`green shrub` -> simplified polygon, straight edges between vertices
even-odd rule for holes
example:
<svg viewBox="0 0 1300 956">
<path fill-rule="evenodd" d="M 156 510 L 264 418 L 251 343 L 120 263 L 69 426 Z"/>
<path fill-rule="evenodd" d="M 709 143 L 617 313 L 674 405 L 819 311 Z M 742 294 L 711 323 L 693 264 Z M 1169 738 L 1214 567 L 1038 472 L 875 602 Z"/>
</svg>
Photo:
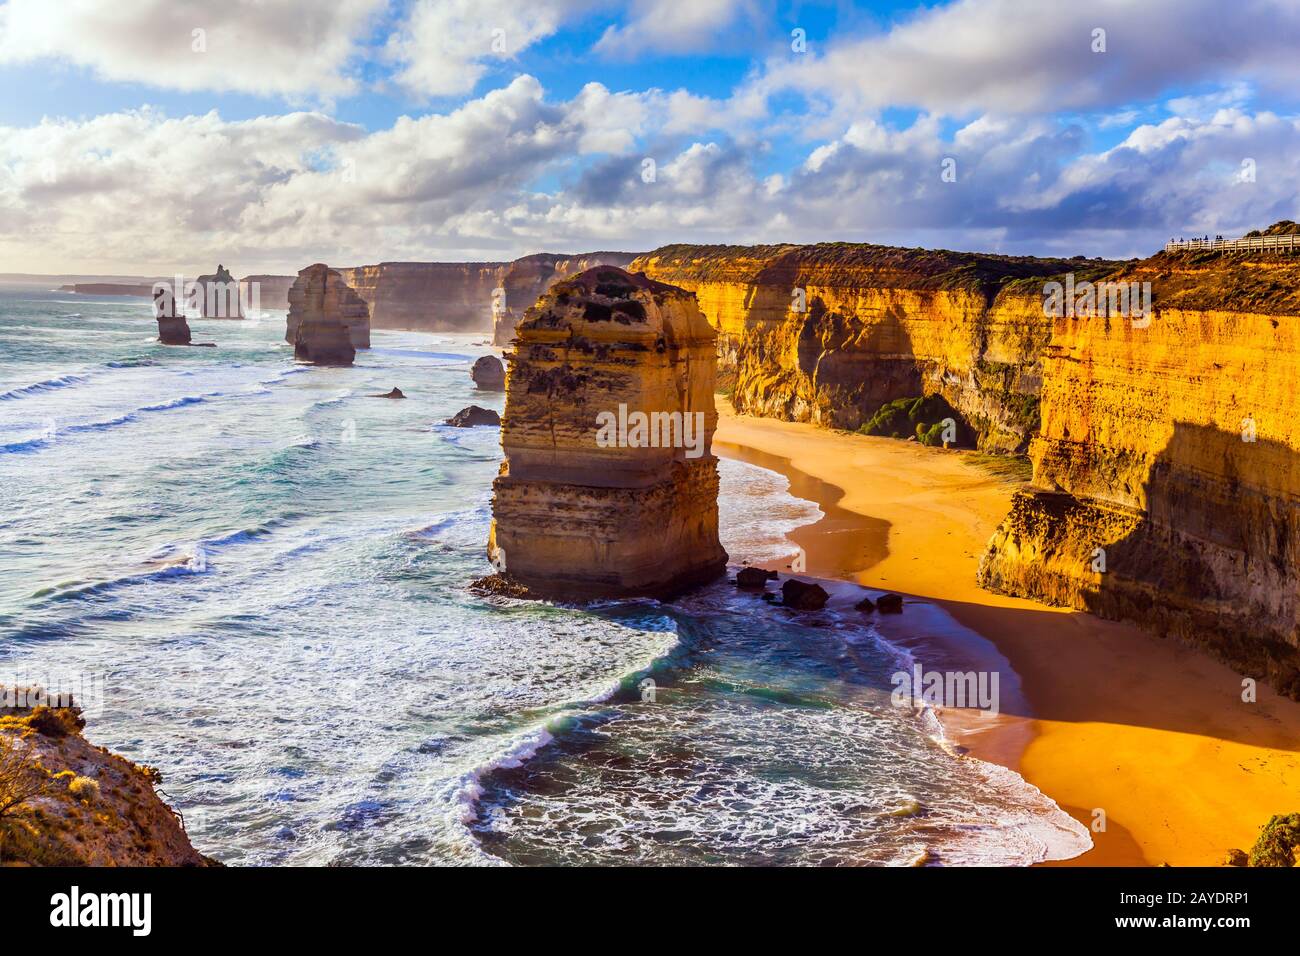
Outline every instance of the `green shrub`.
<svg viewBox="0 0 1300 956">
<path fill-rule="evenodd" d="M 933 446 L 942 446 L 945 419 L 950 419 L 956 424 L 954 444 L 965 445 L 973 444 L 971 430 L 942 395 L 935 395 L 898 399 L 883 405 L 867 423 L 859 429 L 864 434 L 905 439 L 914 436 L 921 443 Z"/>
<path fill-rule="evenodd" d="M 1296 866 L 1296 854 L 1300 852 L 1300 813 L 1274 815 L 1262 829 L 1260 835 L 1250 853 L 1249 866 L 1288 867 Z"/>
</svg>

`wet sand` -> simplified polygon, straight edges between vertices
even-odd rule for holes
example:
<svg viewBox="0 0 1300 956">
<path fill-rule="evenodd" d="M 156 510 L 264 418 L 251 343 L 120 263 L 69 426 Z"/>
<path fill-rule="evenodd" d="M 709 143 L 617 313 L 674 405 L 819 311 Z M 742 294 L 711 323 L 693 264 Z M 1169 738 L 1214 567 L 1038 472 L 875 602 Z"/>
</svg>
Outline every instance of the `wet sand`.
<svg viewBox="0 0 1300 956">
<path fill-rule="evenodd" d="M 1094 849 L 1068 862 L 1074 865 L 1218 865 L 1229 848 L 1248 849 L 1271 814 L 1300 810 L 1300 704 L 1278 697 L 1261 684 L 1255 704 L 1241 701 L 1242 677 L 1203 653 L 1147 635 L 1136 628 L 981 590 L 975 584 L 976 566 L 988 540 L 1007 510 L 1015 482 L 988 473 L 967 454 L 768 419 L 737 416 L 722 408 L 714 452 L 775 470 L 790 479 L 792 494 L 817 502 L 825 518 L 791 533 L 811 576 L 833 577 L 931 602 L 947 611 L 958 627 L 945 627 L 911 614 L 926 633 L 913 635 L 908 616 L 879 619 L 890 640 L 933 641 L 931 654 L 974 670 L 987 665 L 990 643 L 1018 677 L 1020 694 L 1006 695 L 999 718 L 948 710 L 943 722 L 973 755 L 1015 769 L 1093 831 Z M 1093 827 L 1096 811 L 1105 811 L 1105 831 Z"/>
</svg>

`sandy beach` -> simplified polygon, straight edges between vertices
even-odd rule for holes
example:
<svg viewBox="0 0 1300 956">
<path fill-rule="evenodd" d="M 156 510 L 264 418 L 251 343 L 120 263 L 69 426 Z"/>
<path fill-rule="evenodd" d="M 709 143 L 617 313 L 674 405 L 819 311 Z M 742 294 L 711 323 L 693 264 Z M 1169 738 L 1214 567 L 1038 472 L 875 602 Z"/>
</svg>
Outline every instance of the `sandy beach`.
<svg viewBox="0 0 1300 956">
<path fill-rule="evenodd" d="M 841 579 L 935 603 L 962 627 L 927 636 L 945 642 L 944 657 L 956 662 L 975 650 L 960 635 L 967 628 L 991 642 L 1019 676 L 1024 703 L 1013 702 L 996 721 L 949 712 L 943 718 L 975 756 L 1013 768 L 1090 828 L 1096 809 L 1105 810 L 1105 832 L 1093 832 L 1094 849 L 1068 862 L 1075 865 L 1220 865 L 1229 848 L 1248 849 L 1271 814 L 1300 810 L 1300 704 L 1279 697 L 1261 683 L 1256 703 L 1242 702 L 1242 676 L 1202 653 L 1093 616 L 982 591 L 975 583 L 976 564 L 997 524 L 1007 512 L 1015 481 L 989 473 L 971 453 L 925 448 L 912 443 L 821 429 L 810 425 L 736 415 L 723 407 L 715 442 L 715 453 L 777 470 L 791 479 L 791 493 L 818 503 L 826 517 L 790 536 L 806 552 L 807 574 Z M 886 627 L 907 628 L 908 611 Z"/>
</svg>

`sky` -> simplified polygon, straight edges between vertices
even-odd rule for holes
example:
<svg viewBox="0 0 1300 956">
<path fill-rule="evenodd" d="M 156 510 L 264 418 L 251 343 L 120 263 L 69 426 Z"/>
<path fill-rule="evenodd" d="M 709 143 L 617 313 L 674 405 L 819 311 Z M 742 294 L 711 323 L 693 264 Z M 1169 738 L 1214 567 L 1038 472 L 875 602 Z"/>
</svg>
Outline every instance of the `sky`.
<svg viewBox="0 0 1300 956">
<path fill-rule="evenodd" d="M 1239 235 L 1281 219 L 1300 219 L 1300 3 L 1294 0 L 993 0 L 776 3 L 769 0 L 12 0 L 0 0 L 0 272 L 191 275 L 224 262 L 237 274 L 294 272 L 316 261 L 345 266 L 385 261 L 499 261 L 535 252 L 645 251 L 666 243 L 863 242 L 1022 254 L 1148 256 L 1172 236 Z"/>
</svg>

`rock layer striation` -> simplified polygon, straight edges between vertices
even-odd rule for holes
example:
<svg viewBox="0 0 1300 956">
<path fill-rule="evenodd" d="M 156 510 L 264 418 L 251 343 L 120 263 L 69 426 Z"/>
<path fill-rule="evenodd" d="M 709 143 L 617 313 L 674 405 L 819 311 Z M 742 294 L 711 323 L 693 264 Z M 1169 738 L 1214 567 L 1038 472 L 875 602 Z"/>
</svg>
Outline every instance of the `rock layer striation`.
<svg viewBox="0 0 1300 956">
<path fill-rule="evenodd" d="M 489 554 L 497 569 L 535 595 L 575 599 L 638 595 L 668 596 L 721 575 L 727 558 L 718 540 L 718 471 L 710 446 L 714 429 L 715 335 L 690 292 L 609 267 L 597 267 L 554 285 L 522 319 L 510 362 L 501 440 L 506 458 L 495 484 Z M 657 423 L 638 431 L 641 421 Z"/>
</svg>

